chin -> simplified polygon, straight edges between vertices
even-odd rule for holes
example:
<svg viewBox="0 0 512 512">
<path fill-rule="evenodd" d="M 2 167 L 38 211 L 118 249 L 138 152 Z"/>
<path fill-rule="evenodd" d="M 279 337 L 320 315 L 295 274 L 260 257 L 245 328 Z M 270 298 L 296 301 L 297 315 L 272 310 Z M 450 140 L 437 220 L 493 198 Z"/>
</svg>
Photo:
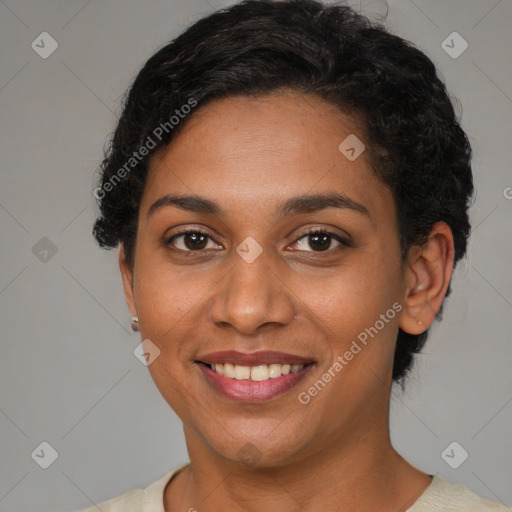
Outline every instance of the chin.
<svg viewBox="0 0 512 512">
<path fill-rule="evenodd" d="M 290 424 L 282 420 L 250 420 L 225 423 L 225 430 L 221 427 L 219 419 L 215 418 L 217 432 L 212 432 L 212 423 L 204 424 L 200 427 L 186 428 L 186 432 L 192 430 L 199 433 L 202 445 L 219 456 L 233 463 L 238 463 L 253 470 L 282 467 L 293 463 L 306 455 L 306 447 L 311 445 L 315 437 L 313 433 L 309 437 L 303 423 L 297 421 L 293 426 L 297 432 L 290 431 Z M 188 445 L 192 439 L 187 439 Z"/>
</svg>

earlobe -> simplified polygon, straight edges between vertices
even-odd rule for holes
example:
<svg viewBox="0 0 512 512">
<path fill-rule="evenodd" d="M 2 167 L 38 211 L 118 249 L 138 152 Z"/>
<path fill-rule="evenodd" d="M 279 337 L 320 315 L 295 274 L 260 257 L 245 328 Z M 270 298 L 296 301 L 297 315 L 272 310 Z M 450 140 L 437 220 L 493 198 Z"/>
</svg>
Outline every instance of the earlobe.
<svg viewBox="0 0 512 512">
<path fill-rule="evenodd" d="M 409 253 L 406 271 L 403 304 L 403 310 L 400 320 L 400 328 L 410 334 L 420 334 L 431 326 L 442 304 L 452 276 L 454 260 L 454 244 L 452 232 L 446 223 L 438 222 L 432 228 L 427 240 L 423 245 L 412 247 Z"/>
<path fill-rule="evenodd" d="M 118 261 L 123 283 L 125 298 L 128 308 L 132 316 L 136 316 L 137 314 L 133 293 L 133 272 L 126 258 L 124 247 L 121 243 L 119 247 Z"/>
</svg>

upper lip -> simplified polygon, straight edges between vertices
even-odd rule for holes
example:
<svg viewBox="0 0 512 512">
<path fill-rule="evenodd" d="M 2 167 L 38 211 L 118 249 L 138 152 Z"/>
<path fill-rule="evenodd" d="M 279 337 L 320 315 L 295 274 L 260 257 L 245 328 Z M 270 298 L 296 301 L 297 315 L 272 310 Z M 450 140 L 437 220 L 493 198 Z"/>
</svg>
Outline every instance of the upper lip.
<svg viewBox="0 0 512 512">
<path fill-rule="evenodd" d="M 274 351 L 261 351 L 249 353 L 240 352 L 232 350 L 210 353 L 197 358 L 197 361 L 210 364 L 220 364 L 229 363 L 234 365 L 251 366 L 277 364 L 285 364 L 304 365 L 313 362 L 312 359 L 286 353 Z"/>
</svg>

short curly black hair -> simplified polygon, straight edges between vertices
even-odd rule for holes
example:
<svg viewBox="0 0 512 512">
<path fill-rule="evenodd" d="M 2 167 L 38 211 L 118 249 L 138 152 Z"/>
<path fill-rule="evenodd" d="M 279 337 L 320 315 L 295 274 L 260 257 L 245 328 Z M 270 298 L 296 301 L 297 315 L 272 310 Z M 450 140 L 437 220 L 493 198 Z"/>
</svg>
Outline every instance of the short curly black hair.
<svg viewBox="0 0 512 512">
<path fill-rule="evenodd" d="M 155 53 L 141 69 L 124 99 L 123 110 L 101 165 L 101 181 L 94 192 L 101 210 L 92 231 L 101 247 L 112 248 L 121 243 L 129 263 L 133 265 L 139 206 L 146 179 L 150 158 L 158 149 L 168 144 L 198 108 L 213 100 L 238 95 L 259 96 L 281 89 L 290 89 L 322 98 L 363 122 L 368 150 L 374 172 L 391 190 L 397 207 L 402 259 L 406 257 L 410 246 L 424 242 L 434 222 L 445 221 L 453 232 L 456 263 L 465 253 L 470 230 L 468 210 L 473 192 L 470 144 L 456 117 L 452 103 L 432 61 L 410 43 L 344 5 L 324 5 L 314 0 L 246 0 L 199 20 L 178 37 Z M 428 334 L 412 335 L 400 329 L 397 338 L 392 379 L 399 382 L 409 371 L 415 354 L 422 349 Z"/>
</svg>

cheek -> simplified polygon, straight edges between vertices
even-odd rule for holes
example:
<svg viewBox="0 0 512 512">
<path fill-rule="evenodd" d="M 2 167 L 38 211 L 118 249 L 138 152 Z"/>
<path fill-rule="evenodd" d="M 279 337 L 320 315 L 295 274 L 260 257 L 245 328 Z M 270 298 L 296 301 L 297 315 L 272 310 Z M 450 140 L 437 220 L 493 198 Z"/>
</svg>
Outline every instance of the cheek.
<svg viewBox="0 0 512 512">
<path fill-rule="evenodd" d="M 194 401 L 190 402 L 190 392 L 186 387 L 190 382 L 192 366 L 189 341 L 197 340 L 199 331 L 197 316 L 202 307 L 200 298 L 204 295 L 198 285 L 191 280 L 182 280 L 176 272 L 171 273 L 168 267 L 147 264 L 140 272 L 134 289 L 139 316 L 142 338 L 151 340 L 160 351 L 158 356 L 148 369 L 157 388 L 170 407 L 182 418 L 187 418 L 194 406 Z"/>
<path fill-rule="evenodd" d="M 333 275 L 331 279 L 325 280 L 320 290 L 309 294 L 309 303 L 315 314 L 320 320 L 327 332 L 334 357 L 347 355 L 350 360 L 364 360 L 366 365 L 371 363 L 380 368 L 388 365 L 390 356 L 393 352 L 398 326 L 398 309 L 402 309 L 397 301 L 399 296 L 397 283 L 401 283 L 397 265 L 393 272 L 383 263 L 371 257 L 366 261 L 361 260 L 359 265 L 349 266 Z M 352 364 L 354 372 L 358 365 Z"/>
<path fill-rule="evenodd" d="M 178 332 L 191 322 L 190 315 L 200 303 L 205 290 L 204 278 L 194 277 L 186 268 L 183 272 L 178 268 L 172 266 L 165 258 L 165 253 L 144 248 L 140 250 L 135 266 L 135 277 L 134 296 L 138 311 L 141 328 L 147 328 L 147 333 L 161 338 L 163 334 L 172 338 L 174 332 Z"/>
<path fill-rule="evenodd" d="M 325 282 L 321 292 L 310 294 L 321 329 L 326 333 L 330 351 L 330 357 L 320 369 L 318 379 L 329 383 L 324 387 L 318 386 L 322 391 L 318 393 L 314 386 L 303 390 L 302 399 L 311 398 L 311 403 L 319 416 L 332 418 L 333 429 L 324 431 L 326 436 L 332 434 L 343 425 L 350 425 L 358 411 L 369 411 L 385 403 L 384 397 L 391 377 L 395 342 L 398 328 L 398 316 L 400 305 L 397 300 L 395 277 L 380 271 L 375 261 L 370 265 L 354 266 L 340 272 L 336 277 Z"/>
</svg>

